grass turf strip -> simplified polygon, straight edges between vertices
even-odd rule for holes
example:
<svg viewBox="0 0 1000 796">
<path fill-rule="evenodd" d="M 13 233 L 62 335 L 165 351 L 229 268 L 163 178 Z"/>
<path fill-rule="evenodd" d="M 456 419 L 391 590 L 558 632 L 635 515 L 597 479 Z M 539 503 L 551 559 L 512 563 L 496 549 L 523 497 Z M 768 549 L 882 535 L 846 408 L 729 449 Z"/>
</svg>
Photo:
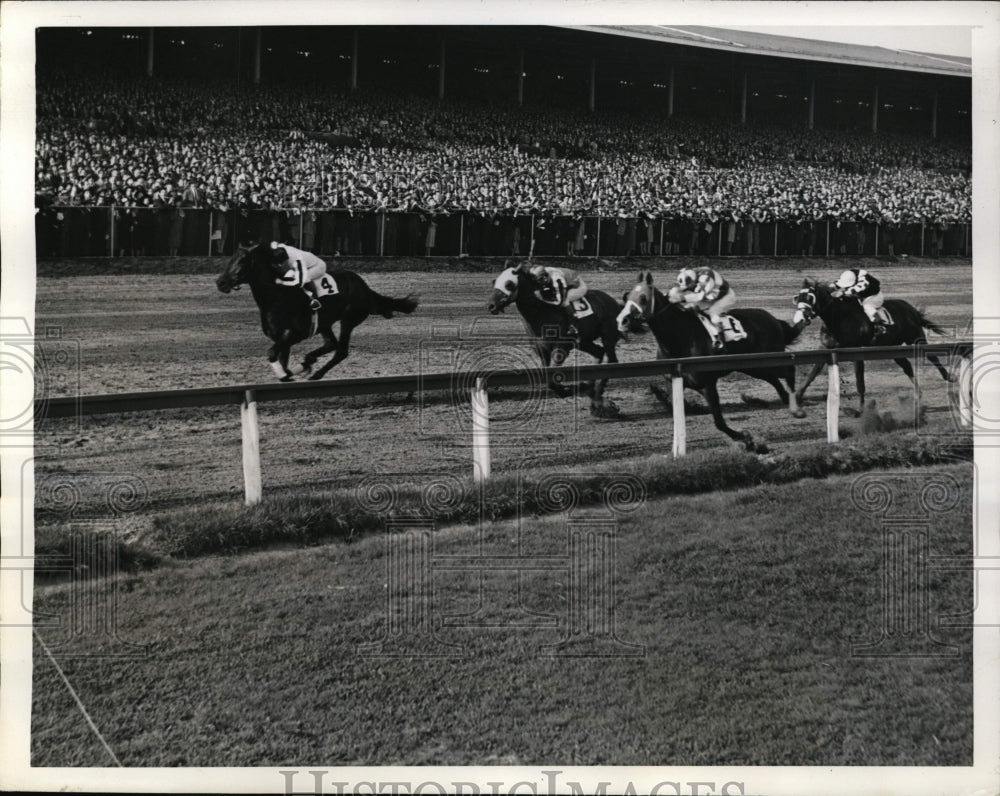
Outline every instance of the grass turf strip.
<svg viewBox="0 0 1000 796">
<path fill-rule="evenodd" d="M 234 552 L 276 544 L 315 544 L 337 539 L 349 540 L 384 528 L 388 517 L 416 514 L 433 517 L 439 525 L 506 519 L 524 514 L 543 514 L 568 509 L 567 498 L 580 506 L 594 506 L 646 496 L 683 494 L 788 482 L 879 468 L 918 466 L 972 458 L 971 434 L 950 439 L 904 431 L 859 437 L 838 444 L 814 443 L 797 446 L 793 453 L 767 456 L 752 455 L 735 448 L 697 453 L 675 460 L 659 454 L 600 466 L 543 468 L 496 476 L 482 487 L 450 474 L 413 481 L 397 478 L 390 482 L 362 480 L 356 489 L 284 493 L 267 497 L 254 508 L 235 502 L 207 504 L 157 515 L 152 532 L 138 538 L 119 538 L 113 532 L 75 528 L 65 522 L 36 528 L 35 546 L 37 556 L 81 555 L 72 549 L 74 535 L 99 537 L 83 545 L 83 549 L 117 548 L 118 565 L 126 569 L 150 567 L 165 559 Z"/>
<path fill-rule="evenodd" d="M 854 645 L 876 640 L 882 623 L 883 535 L 878 518 L 862 512 L 851 499 L 855 476 L 833 476 L 701 494 L 654 497 L 622 519 L 616 538 L 615 620 L 618 639 L 641 648 L 643 654 L 619 658 L 559 657 L 541 653 L 567 636 L 566 572 L 433 572 L 433 590 L 409 592 L 414 611 L 429 610 L 437 640 L 458 648 L 457 657 L 360 655 L 359 649 L 387 636 L 385 539 L 372 536 L 350 544 L 202 559 L 125 577 L 116 592 L 119 638 L 40 627 L 90 714 L 124 765 L 484 764 L 755 765 L 970 765 L 972 750 L 971 630 L 941 621 L 972 607 L 971 574 L 931 570 L 926 590 L 934 639 L 954 646 L 956 657 L 860 657 Z M 32 765 L 107 765 L 106 755 L 43 655 L 35 655 Z M 927 518 L 931 556 L 965 556 L 972 552 L 973 470 L 969 462 L 877 473 L 893 490 L 895 511 L 915 514 L 926 485 L 942 477 L 960 486 L 950 509 Z M 566 514 L 487 523 L 482 538 L 467 524 L 442 528 L 434 535 L 434 555 L 457 556 L 515 550 L 532 555 L 551 554 L 566 545 Z M 69 610 L 70 590 L 55 589 L 36 597 L 35 611 L 59 616 Z M 116 660 L 96 657 L 125 643 L 144 645 L 144 653 Z M 549 626 L 513 626 L 526 612 L 555 619 Z M 447 620 L 472 614 L 486 626 L 449 626 Z"/>
</svg>

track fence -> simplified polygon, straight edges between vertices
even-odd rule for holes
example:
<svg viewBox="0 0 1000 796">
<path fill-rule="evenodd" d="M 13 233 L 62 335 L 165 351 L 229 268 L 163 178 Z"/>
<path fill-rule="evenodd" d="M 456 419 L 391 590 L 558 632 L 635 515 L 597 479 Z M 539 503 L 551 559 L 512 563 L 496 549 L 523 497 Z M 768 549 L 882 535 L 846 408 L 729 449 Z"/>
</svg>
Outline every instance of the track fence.
<svg viewBox="0 0 1000 796">
<path fill-rule="evenodd" d="M 451 372 L 284 383 L 249 384 L 220 387 L 80 396 L 40 399 L 35 402 L 36 418 L 58 418 L 227 405 L 240 407 L 245 498 L 247 506 L 262 500 L 262 471 L 259 448 L 258 403 L 395 393 L 446 392 L 456 399 L 471 399 L 474 480 L 479 481 L 490 478 L 489 415 L 488 388 L 535 385 L 552 378 L 564 382 L 668 376 L 672 379 L 673 457 L 686 455 L 686 427 L 683 396 L 685 374 L 820 364 L 829 367 L 827 405 L 827 442 L 839 442 L 840 364 L 848 362 L 922 358 L 929 355 L 959 357 L 956 406 L 961 427 L 972 428 L 973 342 L 957 341 L 908 346 L 867 347 L 650 360 L 640 362 L 590 365 L 531 370 L 515 369 L 471 373 Z"/>
</svg>

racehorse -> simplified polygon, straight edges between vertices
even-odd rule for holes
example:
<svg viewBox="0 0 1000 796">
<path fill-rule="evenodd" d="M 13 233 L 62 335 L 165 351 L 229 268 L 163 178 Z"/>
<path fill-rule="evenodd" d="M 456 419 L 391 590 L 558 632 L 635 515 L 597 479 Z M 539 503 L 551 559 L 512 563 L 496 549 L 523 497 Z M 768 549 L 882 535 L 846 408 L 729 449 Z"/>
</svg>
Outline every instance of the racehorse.
<svg viewBox="0 0 1000 796">
<path fill-rule="evenodd" d="M 395 312 L 412 313 L 418 305 L 418 299 L 412 295 L 401 298 L 386 297 L 372 290 L 357 273 L 346 271 L 337 271 L 321 278 L 327 280 L 327 287 L 335 285 L 337 291 L 320 297 L 321 308 L 314 314 L 309 306 L 309 298 L 300 287 L 276 284 L 277 275 L 270 262 L 270 248 L 262 243 L 249 247 L 239 247 L 215 282 L 222 293 L 238 290 L 241 284 L 248 284 L 260 311 L 263 333 L 274 343 L 268 350 L 267 357 L 280 381 L 292 381 L 296 375 L 312 372 L 312 367 L 318 359 L 332 351 L 337 353 L 310 376 L 311 380 L 319 379 L 348 356 L 351 332 L 372 313 L 391 318 Z M 305 354 L 300 368 L 289 369 L 288 360 L 292 346 L 312 336 L 318 330 L 325 344 Z M 340 341 L 331 328 L 339 320 L 340 324 Z"/>
<path fill-rule="evenodd" d="M 652 273 L 643 271 L 637 284 L 627 296 L 625 306 L 617 319 L 618 329 L 636 329 L 644 324 L 653 332 L 662 355 L 666 358 L 714 356 L 711 338 L 694 311 L 672 302 L 653 286 Z M 769 368 L 737 369 L 732 368 L 709 372 L 683 373 L 685 386 L 702 394 L 710 408 L 716 428 L 734 440 L 742 442 L 751 451 L 762 449 L 750 433 L 732 429 L 723 418 L 716 382 L 736 370 L 771 384 L 794 417 L 804 417 L 805 413 L 799 408 L 795 392 L 795 369 L 793 365 Z M 744 339 L 725 343 L 726 354 L 780 352 L 797 338 L 803 326 L 794 327 L 761 309 L 736 309 L 727 313 L 740 323 L 747 335 Z"/>
<path fill-rule="evenodd" d="M 621 306 L 611 296 L 601 290 L 589 289 L 584 295 L 592 311 L 584 317 L 578 317 L 573 321 L 578 333 L 575 337 L 570 336 L 568 317 L 561 308 L 541 300 L 535 295 L 540 286 L 531 275 L 527 263 L 522 263 L 514 267 L 506 267 L 494 280 L 492 292 L 487 304 L 487 310 L 493 315 L 503 313 L 506 307 L 514 303 L 535 339 L 534 346 L 544 366 L 561 365 L 574 347 L 594 357 L 599 362 L 617 363 L 616 346 L 620 337 L 615 320 Z M 615 408 L 604 406 L 603 395 L 607 382 L 605 378 L 592 387 L 591 396 L 591 413 L 602 414 Z M 568 389 L 550 379 L 548 387 L 562 398 L 569 394 Z"/>
<path fill-rule="evenodd" d="M 831 288 L 814 279 L 806 278 L 800 291 L 794 300 L 798 308 L 795 318 L 808 325 L 816 315 L 822 320 L 821 340 L 825 348 L 880 346 L 926 343 L 925 329 L 944 336 L 945 331 L 908 302 L 898 299 L 886 299 L 882 307 L 889 312 L 893 322 L 876 338 L 872 324 L 858 300 L 847 296 L 835 297 Z M 859 398 L 859 411 L 864 408 L 865 391 L 864 361 L 858 359 L 855 363 L 856 382 Z M 824 363 L 816 363 L 795 396 L 801 402 L 806 389 L 824 367 Z M 893 359 L 913 383 L 914 379 L 913 369 L 907 358 Z M 954 380 L 936 356 L 928 355 L 928 360 L 933 363 L 946 381 Z"/>
</svg>

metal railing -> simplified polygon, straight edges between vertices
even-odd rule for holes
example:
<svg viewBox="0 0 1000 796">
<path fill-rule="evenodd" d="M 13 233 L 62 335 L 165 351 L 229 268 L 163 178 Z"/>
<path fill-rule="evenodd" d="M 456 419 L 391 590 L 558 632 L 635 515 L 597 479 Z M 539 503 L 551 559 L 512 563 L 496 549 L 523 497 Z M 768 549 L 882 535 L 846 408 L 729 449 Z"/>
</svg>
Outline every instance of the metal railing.
<svg viewBox="0 0 1000 796">
<path fill-rule="evenodd" d="M 455 213 L 318 210 L 295 208 L 259 210 L 169 207 L 157 209 L 114 206 L 50 207 L 36 214 L 36 244 L 39 257 L 112 256 L 222 256 L 231 254 L 239 242 L 250 240 L 277 240 L 324 255 L 367 256 L 562 256 L 597 257 L 659 255 L 754 256 L 792 256 L 971 255 L 971 224 L 940 225 L 921 223 L 889 225 L 870 222 L 710 220 L 592 216 L 493 215 L 470 212 Z"/>
<path fill-rule="evenodd" d="M 479 481 L 490 477 L 488 389 L 492 387 L 538 385 L 550 378 L 571 381 L 671 376 L 673 389 L 673 456 L 686 454 L 686 431 L 683 396 L 683 376 L 687 373 L 740 370 L 821 363 L 829 366 L 827 409 L 827 441 L 835 442 L 839 440 L 840 362 L 919 358 L 929 355 L 952 355 L 960 358 L 956 403 L 963 428 L 972 426 L 972 343 L 964 340 L 917 345 L 832 349 L 653 360 L 641 362 L 475 372 L 449 372 L 292 383 L 276 383 L 37 399 L 35 403 L 36 424 L 42 419 L 227 405 L 240 405 L 243 442 L 243 462 L 246 504 L 252 505 L 263 499 L 257 413 L 257 403 L 406 392 L 445 392 L 457 398 L 471 397 L 474 478 Z"/>
</svg>

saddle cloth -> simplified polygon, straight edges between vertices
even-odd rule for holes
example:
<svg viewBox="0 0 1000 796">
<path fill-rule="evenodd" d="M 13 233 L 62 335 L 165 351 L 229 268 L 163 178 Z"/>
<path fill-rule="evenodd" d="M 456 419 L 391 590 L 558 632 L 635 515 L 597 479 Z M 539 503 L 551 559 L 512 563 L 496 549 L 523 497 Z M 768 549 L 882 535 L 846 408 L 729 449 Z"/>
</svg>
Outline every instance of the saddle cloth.
<svg viewBox="0 0 1000 796">
<path fill-rule="evenodd" d="M 339 289 L 335 279 L 331 274 L 327 273 L 312 281 L 316 294 L 317 298 L 321 298 L 339 293 Z M 278 277 L 276 284 L 287 286 L 290 284 Z"/>
<path fill-rule="evenodd" d="M 585 297 L 572 302 L 572 307 L 574 318 L 583 318 L 594 314 L 594 311 L 589 301 Z"/>
<path fill-rule="evenodd" d="M 720 325 L 724 341 L 727 342 L 733 342 L 743 340 L 748 336 L 739 320 L 732 316 L 724 315 L 721 319 Z"/>
<path fill-rule="evenodd" d="M 886 326 L 894 325 L 894 319 L 884 306 L 877 309 L 875 315 L 877 320 L 882 322 Z"/>
</svg>

